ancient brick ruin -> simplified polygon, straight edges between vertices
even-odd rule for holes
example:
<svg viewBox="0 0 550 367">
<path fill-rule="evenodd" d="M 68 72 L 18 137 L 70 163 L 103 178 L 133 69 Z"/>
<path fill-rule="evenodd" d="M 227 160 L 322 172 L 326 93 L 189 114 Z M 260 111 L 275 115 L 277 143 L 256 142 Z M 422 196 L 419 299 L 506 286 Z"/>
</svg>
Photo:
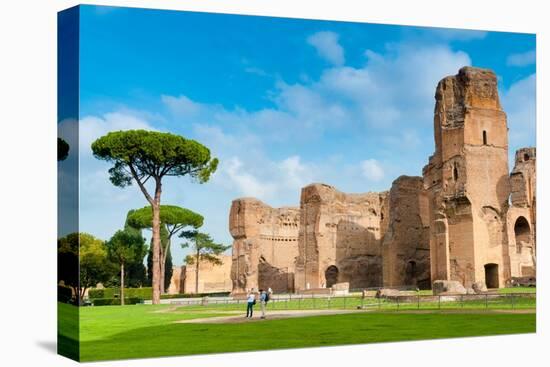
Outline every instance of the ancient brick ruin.
<svg viewBox="0 0 550 367">
<path fill-rule="evenodd" d="M 296 208 L 273 208 L 254 198 L 244 198 L 233 201 L 230 212 L 229 228 L 234 240 L 232 252 L 232 263 L 231 276 L 234 292 L 242 292 L 252 288 L 256 289 L 271 287 L 273 291 L 278 292 L 294 291 L 295 260 L 298 255 L 298 235 L 300 219 L 300 210 Z"/>
<path fill-rule="evenodd" d="M 338 282 L 349 282 L 351 288 L 378 286 L 382 280 L 382 252 L 381 243 L 387 227 L 387 193 L 344 194 L 333 187 L 323 184 L 312 184 L 302 189 L 300 207 L 300 224 L 298 242 L 298 255 L 296 262 L 295 288 L 299 289 L 320 288 L 330 287 Z"/>
<path fill-rule="evenodd" d="M 199 272 L 198 293 L 209 293 L 228 292 L 232 291 L 232 286 L 230 274 L 232 266 L 231 255 L 223 255 L 218 257 L 222 264 L 217 265 L 204 261 L 200 263 Z M 169 287 L 167 292 L 169 294 L 196 293 L 196 264 L 174 267 Z"/>
<path fill-rule="evenodd" d="M 457 75 L 444 78 L 436 87 L 434 121 L 435 151 L 424 168 L 421 177 L 401 176 L 394 181 L 389 191 L 380 193 L 346 194 L 327 184 L 311 184 L 302 189 L 299 208 L 273 208 L 254 198 L 237 199 L 232 203 L 229 221 L 230 233 L 234 237 L 231 273 L 234 294 L 254 289 L 271 287 L 275 292 L 290 292 L 319 288 L 329 288 L 336 283 L 349 282 L 351 288 L 412 286 L 429 289 L 434 280 L 457 280 L 469 288 L 476 282 L 484 282 L 490 288 L 504 287 L 512 277 L 535 276 L 536 187 L 536 148 L 524 148 L 517 151 L 514 169 L 509 173 L 507 120 L 499 100 L 496 77 L 493 71 L 465 66 Z"/>
<path fill-rule="evenodd" d="M 508 252 L 510 259 L 510 275 L 514 277 L 523 276 L 534 277 L 536 273 L 536 254 L 535 250 L 536 236 L 536 152 L 535 148 L 523 148 L 516 151 L 514 168 L 510 176 L 510 186 L 511 191 L 510 200 L 510 206 L 507 213 L 507 222 Z"/>
<path fill-rule="evenodd" d="M 426 192 L 423 188 L 423 181 L 421 177 L 401 176 L 393 182 L 389 195 L 388 205 L 389 211 L 389 226 L 384 237 L 382 249 L 383 253 L 383 283 L 384 287 L 416 286 L 423 289 L 430 288 L 430 262 L 428 197 Z"/>
</svg>

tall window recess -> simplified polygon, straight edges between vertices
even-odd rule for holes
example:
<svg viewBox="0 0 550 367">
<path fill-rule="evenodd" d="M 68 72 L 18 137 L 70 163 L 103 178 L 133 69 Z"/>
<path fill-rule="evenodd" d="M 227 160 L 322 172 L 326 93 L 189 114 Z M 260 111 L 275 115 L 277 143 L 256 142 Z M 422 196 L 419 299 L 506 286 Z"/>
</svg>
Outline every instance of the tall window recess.
<svg viewBox="0 0 550 367">
<path fill-rule="evenodd" d="M 483 145 L 487 145 L 487 133 L 484 129 L 482 136 L 483 134 Z"/>
<path fill-rule="evenodd" d="M 453 180 L 455 180 L 455 182 L 458 178 L 458 169 L 456 165 L 457 164 L 454 164 L 453 169 Z"/>
</svg>

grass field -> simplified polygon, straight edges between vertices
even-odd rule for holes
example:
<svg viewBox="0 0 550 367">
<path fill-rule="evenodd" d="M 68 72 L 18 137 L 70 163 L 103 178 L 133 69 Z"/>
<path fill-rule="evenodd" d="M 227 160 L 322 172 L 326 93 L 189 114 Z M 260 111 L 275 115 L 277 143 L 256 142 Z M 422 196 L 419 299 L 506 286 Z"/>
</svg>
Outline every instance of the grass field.
<svg viewBox="0 0 550 367">
<path fill-rule="evenodd" d="M 127 306 L 84 307 L 80 309 L 80 361 L 87 361 L 199 354 L 351 344 L 492 335 L 535 332 L 535 313 L 520 314 L 498 313 L 491 311 L 470 311 L 466 313 L 450 313 L 446 310 L 421 313 L 387 311 L 377 312 L 360 312 L 338 315 L 305 317 L 233 324 L 229 323 L 221 324 L 173 323 L 180 320 L 228 315 L 228 311 L 219 310 L 209 306 L 195 309 L 165 305 L 135 305 Z M 76 313 L 76 307 L 60 304 L 59 323 L 62 343 L 59 348 L 74 346 L 77 335 L 73 317 Z M 242 314 L 242 309 L 236 312 L 229 311 L 229 314 Z"/>
</svg>

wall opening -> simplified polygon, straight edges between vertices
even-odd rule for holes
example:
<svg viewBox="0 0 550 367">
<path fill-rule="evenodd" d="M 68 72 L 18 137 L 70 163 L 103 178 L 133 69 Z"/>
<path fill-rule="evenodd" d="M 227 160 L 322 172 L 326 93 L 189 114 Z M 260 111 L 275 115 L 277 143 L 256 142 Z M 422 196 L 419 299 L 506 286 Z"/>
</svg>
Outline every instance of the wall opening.
<svg viewBox="0 0 550 367">
<path fill-rule="evenodd" d="M 407 265 L 406 266 L 406 274 L 405 285 L 416 285 L 417 283 L 417 265 L 415 261 L 408 261 Z"/>
<path fill-rule="evenodd" d="M 516 252 L 521 254 L 522 246 L 530 243 L 531 232 L 529 224 L 526 218 L 522 216 L 517 218 L 514 226 L 514 230 L 516 245 Z"/>
<path fill-rule="evenodd" d="M 487 145 L 487 133 L 484 129 L 483 134 L 483 145 Z"/>
<path fill-rule="evenodd" d="M 458 174 L 458 169 L 456 165 L 456 163 L 453 168 L 453 180 L 457 181 L 455 180 L 457 180 L 459 175 Z"/>
<path fill-rule="evenodd" d="M 530 158 L 528 154 L 526 152 L 524 155 L 524 161 L 529 161 Z"/>
<path fill-rule="evenodd" d="M 491 263 L 484 266 L 485 270 L 485 281 L 487 288 L 499 288 L 498 264 Z"/>
<path fill-rule="evenodd" d="M 330 288 L 334 284 L 338 283 L 338 279 L 339 271 L 337 267 L 333 265 L 331 265 L 326 269 L 325 274 L 326 284 L 326 288 Z"/>
</svg>

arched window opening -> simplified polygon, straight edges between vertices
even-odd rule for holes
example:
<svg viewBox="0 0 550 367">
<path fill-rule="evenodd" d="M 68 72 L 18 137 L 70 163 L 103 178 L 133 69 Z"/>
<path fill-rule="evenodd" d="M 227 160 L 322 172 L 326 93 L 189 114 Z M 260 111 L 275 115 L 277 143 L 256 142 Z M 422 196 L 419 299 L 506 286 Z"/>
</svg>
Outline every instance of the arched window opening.
<svg viewBox="0 0 550 367">
<path fill-rule="evenodd" d="M 514 226 L 514 230 L 516 245 L 516 252 L 521 253 L 523 246 L 530 244 L 530 236 L 531 238 L 530 228 L 529 224 L 526 218 L 520 215 L 516 221 Z"/>
<path fill-rule="evenodd" d="M 487 133 L 484 129 L 483 134 L 483 145 L 487 145 Z"/>
<path fill-rule="evenodd" d="M 453 168 L 453 180 L 457 181 L 455 180 L 457 180 L 459 175 L 458 174 L 458 169 L 456 165 L 456 163 Z"/>
<path fill-rule="evenodd" d="M 528 154 L 526 152 L 524 155 L 524 161 L 529 161 L 530 158 Z"/>
</svg>

